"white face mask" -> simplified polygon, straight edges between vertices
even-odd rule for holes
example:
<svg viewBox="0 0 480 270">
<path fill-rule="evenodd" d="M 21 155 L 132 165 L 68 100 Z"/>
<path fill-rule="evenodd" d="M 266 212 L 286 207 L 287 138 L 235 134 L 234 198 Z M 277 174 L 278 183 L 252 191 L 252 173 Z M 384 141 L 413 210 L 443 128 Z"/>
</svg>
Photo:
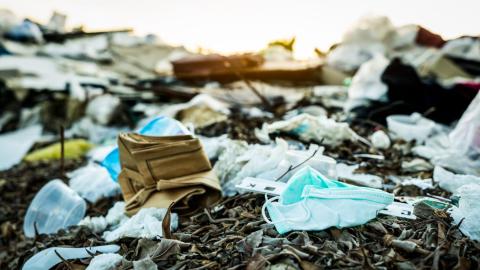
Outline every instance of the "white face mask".
<svg viewBox="0 0 480 270">
<path fill-rule="evenodd" d="M 359 187 L 346 184 L 338 181 L 327 179 L 321 174 L 308 166 L 294 174 L 287 184 L 287 188 L 283 191 L 281 195 L 267 200 L 262 209 L 262 215 L 267 222 L 274 224 L 278 232 L 282 234 L 294 230 L 322 230 L 331 227 L 338 227 L 338 228 L 355 226 L 363 224 L 376 217 L 377 212 L 393 202 L 394 195 L 377 189 Z M 272 221 L 268 220 L 265 213 L 267 208 Z"/>
</svg>

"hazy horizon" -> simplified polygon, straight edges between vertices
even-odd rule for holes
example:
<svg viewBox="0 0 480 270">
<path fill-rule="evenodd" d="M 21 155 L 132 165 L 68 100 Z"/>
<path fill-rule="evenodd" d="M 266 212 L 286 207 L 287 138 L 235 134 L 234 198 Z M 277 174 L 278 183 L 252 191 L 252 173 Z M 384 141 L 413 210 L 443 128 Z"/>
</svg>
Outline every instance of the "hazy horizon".
<svg viewBox="0 0 480 270">
<path fill-rule="evenodd" d="M 69 27 L 83 25 L 89 30 L 101 30 L 115 28 L 132 27 L 136 33 L 141 35 L 152 33 L 157 35 L 166 42 L 175 45 L 185 45 L 188 49 L 204 48 L 225 53 L 260 50 L 271 40 L 297 36 L 296 52 L 298 57 L 306 57 L 312 54 L 315 47 L 326 49 L 334 43 L 339 41 L 343 33 L 359 18 L 368 14 L 384 15 L 389 17 L 396 26 L 411 23 L 419 24 L 447 38 L 452 38 L 462 35 L 480 35 L 480 18 L 477 14 L 480 7 L 480 0 L 461 0 L 456 2 L 432 0 L 418 1 L 408 0 L 396 2 L 375 0 L 358 1 L 314 1 L 304 0 L 294 1 L 210 0 L 179 0 L 175 1 L 131 0 L 116 1 L 110 0 L 50 0 L 41 2 L 32 0 L 0 0 L 0 7 L 9 9 L 19 17 L 28 17 L 42 23 L 46 23 L 54 10 L 68 15 L 67 23 Z"/>
</svg>

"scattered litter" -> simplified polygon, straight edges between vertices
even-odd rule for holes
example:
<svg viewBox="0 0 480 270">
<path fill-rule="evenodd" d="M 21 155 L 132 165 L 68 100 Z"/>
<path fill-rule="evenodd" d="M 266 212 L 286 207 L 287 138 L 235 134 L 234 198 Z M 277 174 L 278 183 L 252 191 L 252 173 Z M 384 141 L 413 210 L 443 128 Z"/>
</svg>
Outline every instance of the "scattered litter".
<svg viewBox="0 0 480 270">
<path fill-rule="evenodd" d="M 148 257 L 141 260 L 133 262 L 133 269 L 136 270 L 156 270 L 158 269 L 156 264 Z"/>
<path fill-rule="evenodd" d="M 425 179 L 413 178 L 409 178 L 411 179 L 405 179 L 402 181 L 402 185 L 405 186 L 415 186 L 423 190 L 430 189 L 434 188 L 433 187 L 433 183 L 431 178 Z"/>
<path fill-rule="evenodd" d="M 425 160 L 420 158 L 416 158 L 409 161 L 403 161 L 401 165 L 402 170 L 405 172 L 415 172 L 430 171 L 434 168 L 432 164 Z"/>
<path fill-rule="evenodd" d="M 415 140 L 420 143 L 424 141 L 431 133 L 435 126 L 434 122 L 423 117 L 419 114 L 415 113 L 409 116 L 403 115 L 394 115 L 387 117 L 387 122 L 389 131 L 393 133 L 394 136 L 401 138 L 407 141 Z"/>
<path fill-rule="evenodd" d="M 348 90 L 348 94 L 349 102 L 353 102 L 350 100 L 373 100 L 377 101 L 380 100 L 384 101 L 388 98 L 386 96 L 388 88 L 381 80 L 381 76 L 384 70 L 389 64 L 389 60 L 382 55 L 375 55 L 372 59 L 363 64 L 362 65 L 353 78 Z"/>
<path fill-rule="evenodd" d="M 188 135 L 166 136 L 161 137 L 140 135 L 133 133 L 121 133 L 118 138 L 118 142 L 122 169 L 118 179 L 126 205 L 125 210 L 129 215 L 135 214 L 139 209 L 152 207 L 163 208 L 170 208 L 179 214 L 188 215 L 192 214 L 219 201 L 221 197 L 221 187 L 218 179 L 206 155 L 198 138 Z"/>
<path fill-rule="evenodd" d="M 417 218 L 414 214 L 414 208 L 413 206 L 406 203 L 394 202 L 386 206 L 386 208 L 379 211 L 379 214 L 393 216 L 415 220 Z"/>
<path fill-rule="evenodd" d="M 71 189 L 60 180 L 56 179 L 49 182 L 36 194 L 27 211 L 25 216 L 23 228 L 26 237 L 34 237 L 36 233 L 34 232 L 50 234 L 58 231 L 58 230 L 67 228 L 68 226 L 77 225 L 84 216 L 86 211 L 87 206 L 85 202 L 76 192 Z"/>
<path fill-rule="evenodd" d="M 386 158 L 382 155 L 366 154 L 354 154 L 353 156 L 355 157 L 369 159 L 383 160 Z"/>
<path fill-rule="evenodd" d="M 380 177 L 375 175 L 359 173 L 359 174 L 353 172 L 358 169 L 360 165 L 349 165 L 340 163 L 336 165 L 337 173 L 338 177 L 342 179 L 346 179 L 360 185 L 369 187 L 374 188 L 383 188 L 383 179 Z"/>
<path fill-rule="evenodd" d="M 94 257 L 90 262 L 86 270 L 112 270 L 117 269 L 117 267 L 121 262 L 123 257 L 121 255 L 114 253 L 104 253 L 106 254 L 101 254 Z"/>
<path fill-rule="evenodd" d="M 332 119 L 322 116 L 317 117 L 307 114 L 302 114 L 283 121 L 275 122 L 271 124 L 264 124 L 261 130 L 256 131 L 257 137 L 262 141 L 269 141 L 268 136 L 269 134 L 279 132 L 286 132 L 299 137 L 303 141 L 308 142 L 312 141 L 318 143 L 322 143 L 335 146 L 346 140 L 354 141 L 358 140 L 362 140 L 349 126 L 347 123 L 339 123 Z"/>
<path fill-rule="evenodd" d="M 79 222 L 78 226 L 85 226 L 92 230 L 93 232 L 97 233 L 101 233 L 110 228 L 116 228 L 120 225 L 126 222 L 129 218 L 125 215 L 124 210 L 125 206 L 125 202 L 121 201 L 115 203 L 115 205 L 110 209 L 105 217 L 101 216 L 97 217 L 92 217 L 88 216 Z"/>
<path fill-rule="evenodd" d="M 465 185 L 474 184 L 480 185 L 480 177 L 471 175 L 467 175 L 455 174 L 446 170 L 439 166 L 435 166 L 433 173 L 433 179 L 438 183 L 441 188 L 448 191 L 452 193 L 456 193 L 459 188 Z"/>
<path fill-rule="evenodd" d="M 112 242 L 125 237 L 140 238 L 147 238 L 151 239 L 161 237 L 163 236 L 162 222 L 168 209 L 156 208 L 142 208 L 139 212 L 123 223 L 116 229 L 112 231 L 104 231 L 103 238 L 108 242 Z M 175 213 L 171 213 L 171 230 L 174 231 L 178 228 L 178 217 Z"/>
<path fill-rule="evenodd" d="M 386 133 L 382 130 L 378 130 L 371 135 L 371 140 L 372 144 L 375 148 L 382 149 L 387 149 L 390 147 L 391 143 L 390 139 Z"/>
<path fill-rule="evenodd" d="M 480 92 L 479 92 L 463 114 L 454 129 L 450 132 L 449 137 L 451 143 L 451 147 L 456 150 L 459 154 L 463 154 L 472 159 L 476 159 L 478 154 L 480 151 Z"/>
<path fill-rule="evenodd" d="M 5 33 L 5 37 L 12 40 L 24 42 L 34 42 L 39 43 L 43 42 L 43 38 L 42 33 L 38 25 L 34 23 L 27 19 L 25 19 L 21 24 L 13 26 L 9 31 Z"/>
<path fill-rule="evenodd" d="M 121 104 L 120 98 L 109 94 L 104 94 L 106 95 L 101 95 L 94 98 L 89 102 L 86 111 L 86 115 L 93 119 L 97 123 L 104 125 L 108 125 L 113 119 Z"/>
<path fill-rule="evenodd" d="M 393 202 L 393 195 L 380 190 L 368 188 L 361 188 L 333 180 L 329 180 L 308 166 L 295 174 L 289 181 L 285 189 L 280 196 L 269 199 L 265 202 L 263 209 L 267 208 L 271 221 L 263 214 L 266 221 L 273 224 L 279 233 L 283 234 L 293 230 L 322 230 L 331 227 L 344 228 L 364 224 L 377 216 L 377 212 Z M 273 201 L 278 199 L 278 203 Z"/>
<path fill-rule="evenodd" d="M 161 116 L 152 119 L 141 128 L 138 130 L 138 134 L 144 135 L 155 136 L 163 136 L 184 134 L 188 134 L 190 133 L 182 124 L 175 120 L 168 117 Z M 118 176 L 121 170 L 120 159 L 118 148 L 115 148 L 109 153 L 101 163 L 108 171 L 111 177 L 114 181 L 118 181 Z"/>
<path fill-rule="evenodd" d="M 86 166 L 69 173 L 66 175 L 70 178 L 69 182 L 69 186 L 75 191 L 82 197 L 93 204 L 102 198 L 111 197 L 115 195 L 120 194 L 120 189 L 119 184 L 111 180 L 110 176 L 105 168 L 95 163 L 91 163 Z"/>
<path fill-rule="evenodd" d="M 3 134 L 0 135 L 0 146 L 3 153 L 9 153 L 0 155 L 0 171 L 8 169 L 17 164 L 23 159 L 25 155 L 34 144 L 41 136 L 42 131 L 42 127 L 37 125 L 38 126 L 33 126 L 12 132 Z"/>
<path fill-rule="evenodd" d="M 196 96 L 189 102 L 181 104 L 171 105 L 160 111 L 161 114 L 170 117 L 179 119 L 184 123 L 193 123 L 195 127 L 202 127 L 226 120 L 230 112 L 227 104 L 206 94 L 201 94 Z"/>
<path fill-rule="evenodd" d="M 460 230 L 467 236 L 473 240 L 480 241 L 480 229 L 478 225 L 478 221 L 480 218 L 480 203 L 479 199 L 480 191 L 480 185 L 476 184 L 468 184 L 459 188 L 457 191 L 460 198 L 458 208 L 453 208 L 451 215 L 452 215 L 455 224 L 460 224 Z"/>
<path fill-rule="evenodd" d="M 270 42 L 264 50 L 238 55 L 206 54 L 167 44 L 155 35 L 136 36 L 133 28 L 87 32 L 81 27 L 68 27 L 66 15 L 54 12 L 47 24 L 17 17 L 7 10 L 0 10 L 0 31 L 3 37 L 0 47 L 0 194 L 0 269 L 20 269 L 23 265 L 46 269 L 35 253 L 47 248 L 45 260 L 56 268 L 93 269 L 246 269 L 385 268 L 478 268 L 478 213 L 480 133 L 480 43 L 478 38 L 466 36 L 447 40 L 422 26 L 413 24 L 396 26 L 385 16 L 369 16 L 359 19 L 329 51 L 315 50 L 318 57 L 304 60 L 296 59 L 295 38 Z M 99 256 L 84 249 L 106 241 L 120 242 L 122 247 L 103 250 Z M 66 159 L 59 162 L 58 130 L 65 127 Z M 69 248 L 80 248 L 81 256 L 73 261 L 62 253 Z"/>
<path fill-rule="evenodd" d="M 83 139 L 73 139 L 71 140 L 66 140 L 64 143 L 64 157 L 67 159 L 74 159 L 82 157 L 94 146 L 87 141 Z M 61 143 L 56 143 L 54 144 L 34 151 L 26 156 L 25 160 L 30 162 L 42 160 L 57 160 L 61 158 Z"/>
<path fill-rule="evenodd" d="M 283 192 L 286 187 L 286 183 L 280 182 L 258 178 L 246 177 L 248 178 L 243 179 L 241 183 L 235 186 L 239 189 L 246 191 L 259 193 L 279 196 Z"/>
<path fill-rule="evenodd" d="M 96 253 L 112 253 L 116 252 L 121 248 L 117 245 L 105 245 L 103 246 L 97 246 L 81 248 L 53 247 L 45 249 L 36 254 L 32 257 L 23 265 L 22 270 L 41 270 L 50 269 L 56 265 L 64 260 L 80 259 L 92 257 L 91 256 Z"/>
</svg>

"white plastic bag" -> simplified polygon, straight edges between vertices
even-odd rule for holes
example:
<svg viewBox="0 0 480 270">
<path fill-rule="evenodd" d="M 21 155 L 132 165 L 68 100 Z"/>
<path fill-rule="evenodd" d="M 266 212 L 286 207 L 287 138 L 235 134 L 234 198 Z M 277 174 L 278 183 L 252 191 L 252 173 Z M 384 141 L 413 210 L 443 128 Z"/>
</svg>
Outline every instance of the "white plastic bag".
<svg viewBox="0 0 480 270">
<path fill-rule="evenodd" d="M 433 176 L 435 181 L 439 183 L 439 186 L 443 189 L 448 191 L 454 193 L 461 187 L 468 184 L 476 184 L 480 185 L 480 177 L 475 176 L 471 175 L 467 175 L 455 174 L 446 170 L 439 166 L 436 166 L 434 170 Z"/>
<path fill-rule="evenodd" d="M 460 119 L 455 128 L 449 135 L 450 142 L 452 147 L 460 153 L 465 154 L 471 157 L 478 156 L 480 153 L 480 92 L 472 101 L 469 106 Z"/>
<path fill-rule="evenodd" d="M 476 184 L 468 184 L 470 185 L 465 185 L 458 189 L 458 193 L 460 197 L 459 206 L 458 208 L 454 208 L 451 214 L 455 224 L 462 222 L 459 228 L 461 232 L 470 238 L 470 239 L 480 241 L 480 227 L 479 223 L 480 217 L 480 185 Z"/>
<path fill-rule="evenodd" d="M 386 68 L 390 62 L 385 56 L 376 54 L 371 60 L 363 64 L 353 78 L 351 85 L 348 90 L 349 99 L 357 99 L 380 100 L 386 100 L 386 95 L 388 88 L 386 84 L 381 81 L 381 76 Z"/>
</svg>

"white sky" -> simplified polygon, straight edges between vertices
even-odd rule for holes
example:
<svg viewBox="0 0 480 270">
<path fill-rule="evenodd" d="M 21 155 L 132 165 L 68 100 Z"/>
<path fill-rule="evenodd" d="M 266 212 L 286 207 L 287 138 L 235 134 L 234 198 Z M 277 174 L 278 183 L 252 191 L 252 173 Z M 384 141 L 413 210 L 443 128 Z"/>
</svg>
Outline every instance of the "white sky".
<svg viewBox="0 0 480 270">
<path fill-rule="evenodd" d="M 84 25 L 91 30 L 127 27 L 133 27 L 138 34 L 154 33 L 169 43 L 185 45 L 189 48 L 203 47 L 223 52 L 257 50 L 263 48 L 270 40 L 298 36 L 296 49 L 301 57 L 310 55 L 314 47 L 325 49 L 340 39 L 343 32 L 359 18 L 367 14 L 387 15 L 395 25 L 414 23 L 420 24 L 448 38 L 464 34 L 480 35 L 480 0 L 351 0 L 200 0 L 13 0 L 0 0 L 0 7 L 9 9 L 21 17 L 27 16 L 40 22 L 47 22 L 53 10 L 68 14 L 68 26 Z"/>
</svg>

